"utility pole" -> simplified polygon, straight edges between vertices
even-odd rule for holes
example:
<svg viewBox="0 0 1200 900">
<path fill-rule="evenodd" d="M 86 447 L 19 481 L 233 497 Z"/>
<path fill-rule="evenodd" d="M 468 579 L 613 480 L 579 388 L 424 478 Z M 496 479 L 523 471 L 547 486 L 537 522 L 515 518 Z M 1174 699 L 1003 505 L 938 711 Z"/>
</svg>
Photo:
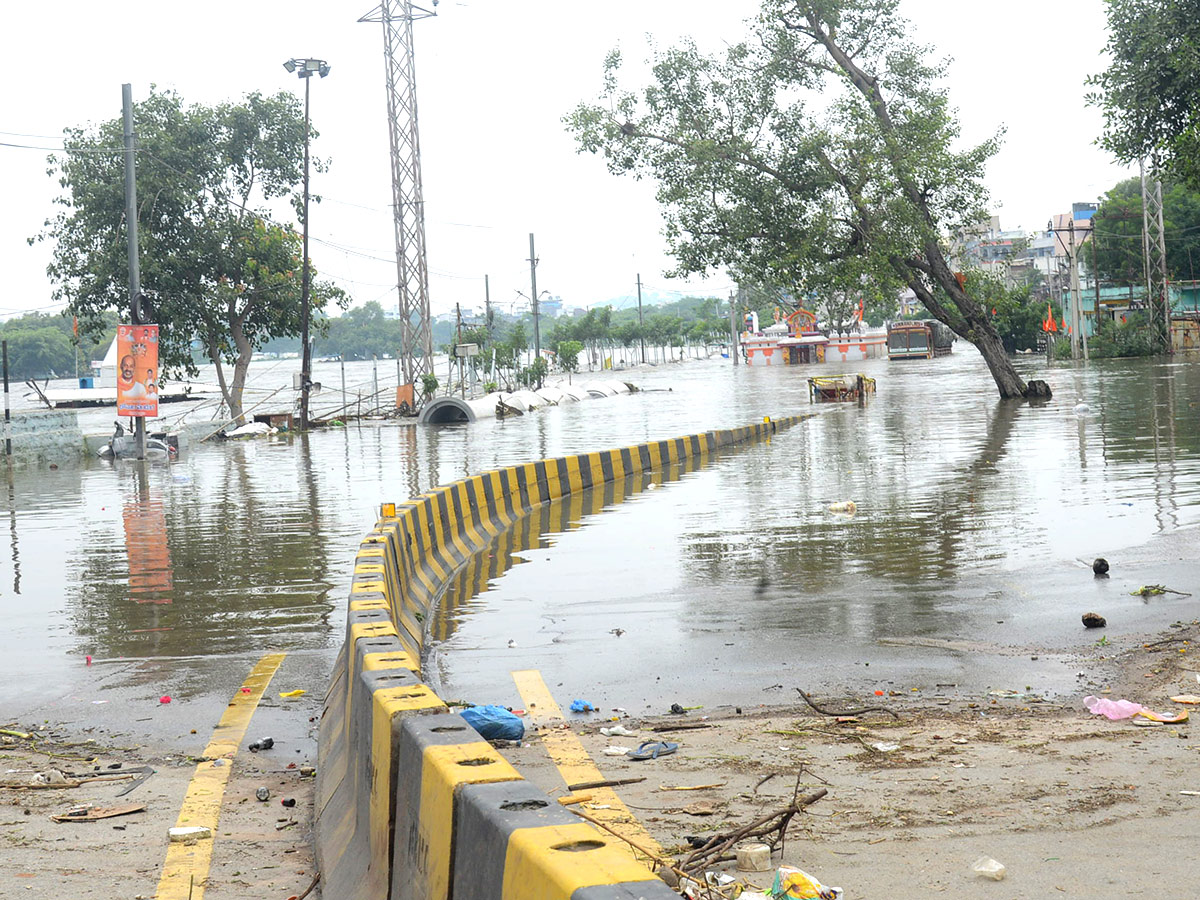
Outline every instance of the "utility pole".
<svg viewBox="0 0 1200 900">
<path fill-rule="evenodd" d="M 490 342 L 492 331 L 493 318 L 491 309 L 490 298 L 489 276 L 485 273 L 485 328 Z"/>
<path fill-rule="evenodd" d="M 642 364 L 646 364 L 646 357 L 644 333 L 644 328 L 642 298 L 642 285 L 640 277 L 640 272 L 637 276 L 638 313 L 639 325 L 639 332 L 641 351 L 641 360 Z"/>
<path fill-rule="evenodd" d="M 735 368 L 739 363 L 738 335 L 737 322 L 737 313 L 734 294 L 731 292 L 729 297 L 730 311 L 731 341 L 731 354 Z"/>
<path fill-rule="evenodd" d="M 458 360 L 461 396 L 465 399 L 465 385 L 464 360 L 461 354 L 462 337 L 461 332 L 462 324 L 461 305 L 456 302 L 456 338 L 455 355 Z"/>
<path fill-rule="evenodd" d="M 540 360 L 539 304 L 536 277 L 536 269 L 538 262 L 534 247 L 534 233 L 529 233 L 529 240 L 530 254 L 529 258 L 531 279 L 531 308 L 534 326 L 535 358 Z"/>
<path fill-rule="evenodd" d="M 133 118 L 131 84 L 122 84 L 124 147 L 125 209 L 127 232 L 127 253 L 131 324 L 145 324 L 139 322 L 140 271 L 137 222 L 135 143 Z M 137 450 L 137 457 L 140 461 L 145 458 L 146 437 L 144 416 L 135 416 L 134 433 Z"/>
<path fill-rule="evenodd" d="M 1082 300 L 1078 269 L 1078 249 L 1075 238 L 1076 231 L 1074 221 L 1074 211 L 1072 210 L 1069 228 L 1070 246 L 1070 289 L 1072 312 L 1072 359 L 1078 358 L 1081 347 L 1084 361 L 1088 361 L 1089 357 L 1082 306 Z"/>
<path fill-rule="evenodd" d="M 1151 159 L 1152 171 L 1148 181 L 1145 160 L 1140 161 L 1140 172 L 1143 203 L 1143 255 L 1147 288 L 1147 306 L 1152 334 L 1164 352 L 1170 352 L 1170 305 L 1166 264 L 1166 254 L 1162 202 L 1161 182 L 1158 176 L 1157 160 Z"/>
<path fill-rule="evenodd" d="M 1092 269 L 1094 292 L 1094 317 L 1098 331 L 1101 319 L 1101 297 L 1099 275 L 1097 264 L 1097 237 L 1094 222 L 1090 226 L 1092 257 Z"/>
<path fill-rule="evenodd" d="M 414 387 L 421 375 L 433 373 L 433 354 L 420 149 L 419 145 L 413 28 L 413 21 L 437 15 L 434 10 L 421 7 L 408 0 L 385 0 L 357 21 L 383 24 L 387 103 L 391 158 L 392 198 L 398 280 L 398 309 L 401 326 L 401 356 L 404 380 L 413 387 L 414 402 L 424 394 Z"/>
</svg>

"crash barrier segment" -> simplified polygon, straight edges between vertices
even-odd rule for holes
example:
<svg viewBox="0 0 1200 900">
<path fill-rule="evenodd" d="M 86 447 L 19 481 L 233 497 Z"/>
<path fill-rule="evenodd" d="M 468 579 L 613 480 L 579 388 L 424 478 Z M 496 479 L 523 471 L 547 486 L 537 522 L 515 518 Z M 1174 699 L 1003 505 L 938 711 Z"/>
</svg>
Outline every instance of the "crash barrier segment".
<svg viewBox="0 0 1200 900">
<path fill-rule="evenodd" d="M 709 453 L 776 433 L 810 416 L 796 416 L 754 425 L 507 467 L 443 486 L 398 506 L 363 540 L 355 562 L 344 643 L 337 660 L 320 723 L 316 808 L 316 846 L 325 897 L 361 900 L 446 900 L 452 896 L 474 900 L 668 900 L 677 896 L 617 840 L 550 803 L 419 678 L 425 624 L 443 593 L 476 562 L 475 556 L 537 506 L 642 472 L 704 459 Z"/>
</svg>

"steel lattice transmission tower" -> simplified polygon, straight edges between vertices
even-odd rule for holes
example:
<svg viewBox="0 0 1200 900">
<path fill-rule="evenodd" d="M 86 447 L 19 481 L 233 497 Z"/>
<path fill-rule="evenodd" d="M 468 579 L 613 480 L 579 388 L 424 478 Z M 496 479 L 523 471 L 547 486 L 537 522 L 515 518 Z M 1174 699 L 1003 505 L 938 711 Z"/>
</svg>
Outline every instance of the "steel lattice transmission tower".
<svg viewBox="0 0 1200 900">
<path fill-rule="evenodd" d="M 1159 345 L 1166 351 L 1170 352 L 1170 301 L 1168 283 L 1161 183 L 1157 164 L 1152 164 L 1152 169 L 1148 174 L 1145 159 L 1140 164 L 1141 187 L 1143 203 L 1143 244 L 1145 272 L 1147 288 L 1147 305 L 1152 333 Z"/>
<path fill-rule="evenodd" d="M 423 374 L 432 374 L 432 342 L 418 122 L 413 33 L 413 21 L 437 15 L 407 0 L 386 0 L 357 21 L 383 24 L 384 36 L 396 256 L 398 272 L 398 302 L 402 338 L 401 357 L 405 382 L 413 385 Z M 414 399 L 420 396 L 419 386 L 414 392 Z"/>
</svg>

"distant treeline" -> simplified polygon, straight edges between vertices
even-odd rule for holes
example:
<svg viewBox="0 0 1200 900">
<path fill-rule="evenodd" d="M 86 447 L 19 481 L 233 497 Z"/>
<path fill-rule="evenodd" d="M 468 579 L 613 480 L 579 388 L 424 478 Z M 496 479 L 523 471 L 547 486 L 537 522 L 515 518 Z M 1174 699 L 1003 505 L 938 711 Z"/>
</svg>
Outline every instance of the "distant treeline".
<svg viewBox="0 0 1200 900">
<path fill-rule="evenodd" d="M 0 339 L 7 342 L 8 359 L 10 380 L 43 379 L 54 377 L 74 377 L 77 363 L 79 375 L 91 375 L 90 361 L 103 357 L 115 335 L 118 318 L 116 313 L 105 313 L 103 330 L 98 334 L 88 334 L 81 331 L 77 338 L 74 332 L 73 318 L 65 314 L 49 314 L 33 312 L 0 323 Z"/>
</svg>

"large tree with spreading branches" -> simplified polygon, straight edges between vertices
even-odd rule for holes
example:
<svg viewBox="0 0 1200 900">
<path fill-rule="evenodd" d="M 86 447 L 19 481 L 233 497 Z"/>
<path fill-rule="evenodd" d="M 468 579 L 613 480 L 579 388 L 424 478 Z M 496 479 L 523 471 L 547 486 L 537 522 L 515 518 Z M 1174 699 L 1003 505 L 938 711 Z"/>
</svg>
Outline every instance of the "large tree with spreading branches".
<svg viewBox="0 0 1200 900">
<path fill-rule="evenodd" d="M 213 365 L 232 419 L 243 414 L 243 392 L 253 351 L 274 337 L 299 335 L 301 324 L 301 237 L 293 227 L 272 221 L 268 204 L 273 200 L 292 200 L 298 211 L 304 152 L 304 117 L 298 101 L 287 93 L 269 97 L 254 93 L 237 102 L 186 106 L 175 93 L 154 91 L 134 108 L 137 154 L 138 235 L 142 287 L 154 300 L 154 321 L 160 325 L 160 363 L 168 377 L 197 373 L 190 347 L 195 340 Z M 117 118 L 92 127 L 66 129 L 64 151 L 51 158 L 49 174 L 59 180 L 61 211 L 48 221 L 39 239 L 55 242 L 49 272 L 56 294 L 88 332 L 103 327 L 105 310 L 129 310 L 121 118 Z M 310 300 L 312 312 L 346 299 L 340 289 L 314 279 Z"/>
<path fill-rule="evenodd" d="M 1044 382 L 1025 383 L 1012 365 L 984 304 L 972 296 L 946 256 L 944 236 L 978 222 L 985 207 L 984 166 L 998 147 L 998 138 L 965 148 L 942 81 L 946 64 L 915 42 L 895 0 L 765 0 L 748 38 L 716 57 L 703 54 L 691 42 L 655 55 L 652 82 L 637 94 L 620 87 L 621 53 L 609 54 L 600 102 L 581 104 L 565 119 L 583 151 L 603 154 L 612 172 L 655 179 L 677 275 L 724 268 L 740 279 L 785 285 L 797 296 L 861 286 L 876 294 L 911 288 L 930 313 L 980 350 L 1004 399 L 1049 394 Z"/>
</svg>

